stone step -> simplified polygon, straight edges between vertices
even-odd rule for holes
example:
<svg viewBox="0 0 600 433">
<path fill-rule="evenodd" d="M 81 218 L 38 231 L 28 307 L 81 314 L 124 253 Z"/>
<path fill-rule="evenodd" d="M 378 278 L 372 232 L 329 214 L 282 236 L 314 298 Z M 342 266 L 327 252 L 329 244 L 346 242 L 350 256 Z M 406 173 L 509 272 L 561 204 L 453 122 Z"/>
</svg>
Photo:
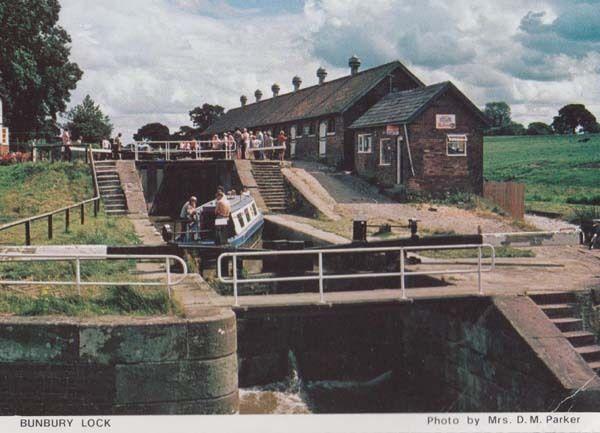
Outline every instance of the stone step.
<svg viewBox="0 0 600 433">
<path fill-rule="evenodd" d="M 261 193 L 261 196 L 266 199 L 267 198 L 280 198 L 284 199 L 288 196 L 287 195 L 285 191 L 277 192 L 272 191 L 274 192 Z"/>
<path fill-rule="evenodd" d="M 544 304 L 540 307 L 549 318 L 556 318 L 573 317 L 573 307 L 569 304 Z"/>
<path fill-rule="evenodd" d="M 549 304 L 572 303 L 576 301 L 574 293 L 570 292 L 548 292 L 542 293 L 529 294 L 529 296 L 537 305 Z"/>
<path fill-rule="evenodd" d="M 104 201 L 105 205 L 126 205 L 126 201 L 124 198 L 120 198 L 116 197 L 118 198 L 103 198 L 103 203 Z"/>
<path fill-rule="evenodd" d="M 563 335 L 568 339 L 572 346 L 577 347 L 586 346 L 595 344 L 595 335 L 589 332 L 585 331 L 572 331 L 570 332 L 564 332 Z"/>
<path fill-rule="evenodd" d="M 594 361 L 596 362 L 591 362 L 587 364 L 596 372 L 596 373 L 600 375 L 600 361 Z"/>
<path fill-rule="evenodd" d="M 550 320 L 557 326 L 557 328 L 563 332 L 579 331 L 583 331 L 582 321 L 581 319 L 571 318 L 559 318 Z"/>
<path fill-rule="evenodd" d="M 574 349 L 583 357 L 586 362 L 591 362 L 600 361 L 600 345 L 595 345 L 584 346 L 578 347 Z"/>
</svg>

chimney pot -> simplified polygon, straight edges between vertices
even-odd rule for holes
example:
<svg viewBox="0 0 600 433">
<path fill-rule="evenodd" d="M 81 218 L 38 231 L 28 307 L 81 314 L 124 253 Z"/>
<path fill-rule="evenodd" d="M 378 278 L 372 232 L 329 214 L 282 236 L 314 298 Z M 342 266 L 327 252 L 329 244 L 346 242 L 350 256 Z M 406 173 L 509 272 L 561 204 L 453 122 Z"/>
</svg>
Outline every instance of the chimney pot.
<svg viewBox="0 0 600 433">
<path fill-rule="evenodd" d="M 258 102 L 260 101 L 262 97 L 262 93 L 261 90 L 257 89 L 254 94 L 256 99 L 256 102 Z"/>
<path fill-rule="evenodd" d="M 317 73 L 316 74 L 319 79 L 319 84 L 323 84 L 327 75 L 327 71 L 322 67 L 320 67 L 317 71 Z"/>
<path fill-rule="evenodd" d="M 280 86 L 276 83 L 274 83 L 271 88 L 271 89 L 273 93 L 273 97 L 277 97 L 279 93 L 280 89 Z"/>
<path fill-rule="evenodd" d="M 296 77 L 293 77 L 292 83 L 294 87 L 294 91 L 298 91 L 301 85 L 302 81 L 300 77 L 298 76 L 294 76 Z"/>
<path fill-rule="evenodd" d="M 240 98 L 241 105 L 242 107 L 246 105 L 247 101 L 247 97 L 244 95 L 243 94 Z"/>
<path fill-rule="evenodd" d="M 351 75 L 353 75 L 357 74 L 361 63 L 360 59 L 355 55 L 353 55 L 349 60 L 349 64 L 351 71 Z"/>
</svg>

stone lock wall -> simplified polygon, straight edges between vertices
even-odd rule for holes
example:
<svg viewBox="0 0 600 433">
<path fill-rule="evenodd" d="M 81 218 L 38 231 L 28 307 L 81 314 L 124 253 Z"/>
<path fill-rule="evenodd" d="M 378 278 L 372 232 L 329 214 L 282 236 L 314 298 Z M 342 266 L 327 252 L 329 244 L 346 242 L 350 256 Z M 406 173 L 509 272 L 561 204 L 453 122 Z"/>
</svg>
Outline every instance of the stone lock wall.
<svg viewBox="0 0 600 433">
<path fill-rule="evenodd" d="M 238 408 L 237 351 L 235 315 L 229 310 L 215 310 L 202 319 L 156 318 L 105 318 L 90 320 L 9 317 L 0 319 L 0 415 L 149 414 L 189 414 L 236 413 Z"/>
</svg>

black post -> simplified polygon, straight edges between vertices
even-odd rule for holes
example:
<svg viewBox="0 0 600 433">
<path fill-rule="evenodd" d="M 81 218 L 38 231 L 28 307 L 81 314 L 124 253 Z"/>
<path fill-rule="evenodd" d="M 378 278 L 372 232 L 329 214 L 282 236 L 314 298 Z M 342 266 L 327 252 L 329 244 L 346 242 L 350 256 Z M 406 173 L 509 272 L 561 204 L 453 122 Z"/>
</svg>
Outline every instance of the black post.
<svg viewBox="0 0 600 433">
<path fill-rule="evenodd" d="M 95 219 L 98 215 L 99 200 L 98 202 L 97 198 L 94 202 L 94 208 L 93 206 L 94 215 Z"/>
<path fill-rule="evenodd" d="M 367 221 L 365 220 L 354 220 L 353 223 L 353 239 L 351 239 L 355 242 L 366 242 L 367 238 Z"/>
<path fill-rule="evenodd" d="M 80 206 L 80 210 L 81 224 L 83 225 L 85 222 L 85 205 L 82 203 Z"/>
<path fill-rule="evenodd" d="M 48 216 L 48 239 L 53 239 L 53 215 L 51 214 L 49 215 Z"/>
<path fill-rule="evenodd" d="M 418 238 L 417 231 L 418 231 L 417 222 L 419 220 L 413 219 L 409 219 L 409 226 L 411 233 L 411 238 L 415 239 Z"/>
<path fill-rule="evenodd" d="M 65 218 L 65 232 L 67 232 L 69 231 L 70 219 L 70 208 L 68 208 L 66 209 Z"/>
<path fill-rule="evenodd" d="M 31 235 L 30 226 L 31 222 L 29 221 L 28 220 L 25 224 L 25 242 L 27 246 L 31 245 Z"/>
</svg>

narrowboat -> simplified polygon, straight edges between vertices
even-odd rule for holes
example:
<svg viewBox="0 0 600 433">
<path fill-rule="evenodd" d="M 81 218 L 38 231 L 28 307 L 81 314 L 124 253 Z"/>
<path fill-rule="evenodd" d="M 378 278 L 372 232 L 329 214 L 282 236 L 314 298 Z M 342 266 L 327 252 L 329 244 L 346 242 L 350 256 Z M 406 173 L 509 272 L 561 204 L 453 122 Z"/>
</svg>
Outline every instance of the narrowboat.
<svg viewBox="0 0 600 433">
<path fill-rule="evenodd" d="M 218 246 L 238 248 L 253 248 L 261 239 L 264 222 L 263 216 L 251 195 L 233 195 L 227 197 L 231 206 L 231 213 L 227 221 L 220 222 L 215 216 L 216 200 L 209 201 L 197 209 L 194 223 L 185 225 L 180 232 L 174 233 L 170 225 L 163 226 L 162 233 L 163 239 L 168 242 L 183 247 L 213 247 Z"/>
</svg>

